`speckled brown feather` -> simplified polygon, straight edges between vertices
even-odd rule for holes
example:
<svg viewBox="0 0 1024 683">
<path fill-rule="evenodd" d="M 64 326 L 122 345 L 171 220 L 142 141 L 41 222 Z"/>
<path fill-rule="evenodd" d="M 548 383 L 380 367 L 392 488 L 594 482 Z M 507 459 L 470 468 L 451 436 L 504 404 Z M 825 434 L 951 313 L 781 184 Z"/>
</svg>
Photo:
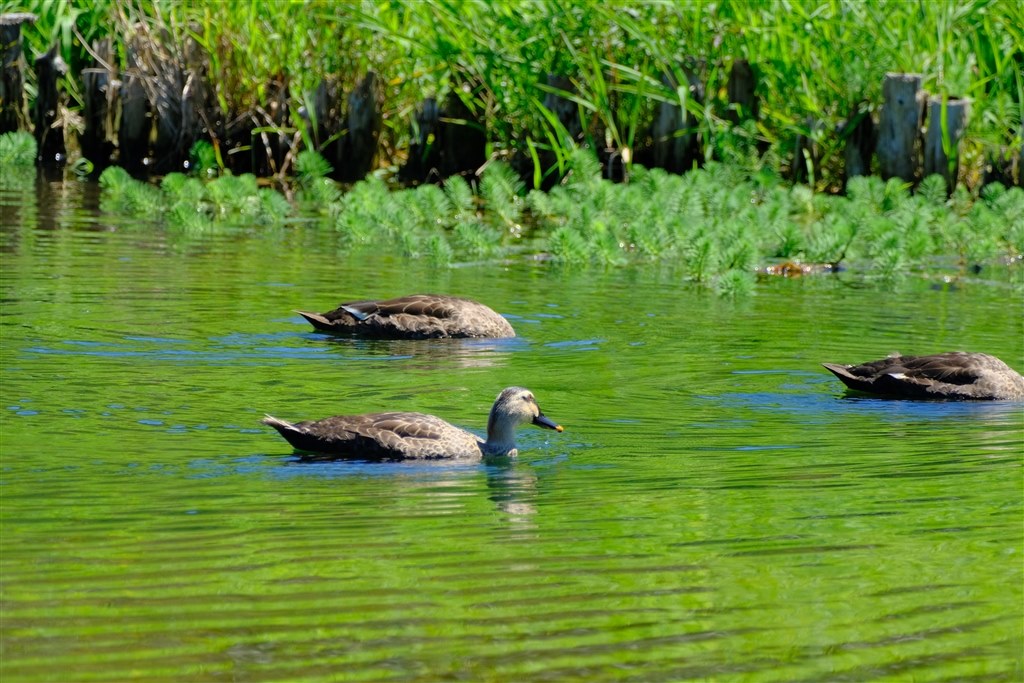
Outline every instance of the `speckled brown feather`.
<svg viewBox="0 0 1024 683">
<path fill-rule="evenodd" d="M 369 300 L 344 303 L 334 310 L 321 314 L 297 311 L 318 330 L 336 333 L 345 333 L 374 338 L 395 339 L 460 338 L 471 337 L 490 338 L 515 337 L 515 332 L 510 323 L 490 308 L 471 299 L 441 295 L 417 294 L 385 300 Z"/>
<path fill-rule="evenodd" d="M 984 353 L 950 352 L 921 356 L 905 356 L 894 354 L 886 358 L 857 365 L 822 364 L 847 386 L 858 391 L 911 398 L 931 398 L 969 400 L 1024 400 L 1024 378 L 998 358 Z"/>
<path fill-rule="evenodd" d="M 268 418 L 263 421 L 276 428 L 287 441 L 300 450 L 320 453 L 357 454 L 367 458 L 400 459 L 422 459 L 480 457 L 482 439 L 471 433 L 457 428 L 434 416 L 415 412 L 388 412 L 332 417 L 319 420 L 294 423 Z"/>
</svg>

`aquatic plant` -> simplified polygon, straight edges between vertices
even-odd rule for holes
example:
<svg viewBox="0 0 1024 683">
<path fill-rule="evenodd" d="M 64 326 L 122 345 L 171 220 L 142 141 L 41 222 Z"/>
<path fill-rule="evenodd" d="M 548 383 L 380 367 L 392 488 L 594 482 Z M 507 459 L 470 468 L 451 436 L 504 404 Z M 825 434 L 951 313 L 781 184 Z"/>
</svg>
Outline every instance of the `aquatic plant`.
<svg viewBox="0 0 1024 683">
<path fill-rule="evenodd" d="M 14 167 L 28 167 L 34 169 L 37 153 L 37 143 L 31 134 L 20 130 L 0 135 L 0 167 L 7 169 Z"/>
<path fill-rule="evenodd" d="M 322 220 L 303 223 L 305 229 L 334 228 L 352 244 L 384 248 L 408 258 L 427 258 L 442 264 L 477 258 L 506 258 L 523 249 L 545 253 L 566 267 L 614 267 L 655 262 L 674 264 L 683 278 L 732 297 L 751 290 L 754 272 L 776 259 L 849 268 L 889 280 L 932 267 L 936 258 L 953 256 L 963 270 L 991 263 L 1012 263 L 1019 272 L 1024 246 L 1024 190 L 993 185 L 976 198 L 961 187 L 948 197 L 942 177 L 926 178 L 914 194 L 902 182 L 866 177 L 851 179 L 848 197 L 816 193 L 806 186 L 790 186 L 768 171 L 746 178 L 734 168 L 716 162 L 682 176 L 636 167 L 628 184 L 600 179 L 600 167 L 590 151 L 578 150 L 570 156 L 567 178 L 549 192 L 528 191 L 505 164 L 490 164 L 480 177 L 478 195 L 464 178 L 452 177 L 442 186 L 428 185 L 394 191 L 378 176 L 356 183 L 345 193 L 325 175 L 330 169 L 317 155 L 301 153 L 295 161 L 299 177 L 292 204 L 281 193 L 260 186 L 255 176 L 224 174 L 210 181 L 177 173 L 166 176 L 158 187 L 138 181 L 119 168 L 108 168 L 101 177 L 103 209 L 144 214 L 189 230 L 211 230 L 220 225 L 278 225 L 291 217 L 318 215 Z"/>
<path fill-rule="evenodd" d="M 714 283 L 714 288 L 717 294 L 728 297 L 737 298 L 745 297 L 751 295 L 754 291 L 756 283 L 756 278 L 750 270 L 730 269 L 715 278 Z"/>
<path fill-rule="evenodd" d="M 123 61 L 130 36 L 141 31 L 153 44 L 154 57 L 167 53 L 181 63 L 182 43 L 191 39 L 208 64 L 212 94 L 222 112 L 242 115 L 296 132 L 308 129 L 298 113 L 326 75 L 346 94 L 371 69 L 386 77 L 381 148 L 391 153 L 382 165 L 396 166 L 409 146 L 412 113 L 426 94 L 457 98 L 472 116 L 486 124 L 492 158 L 519 158 L 533 169 L 526 174 L 534 187 L 568 170 L 577 145 L 629 153 L 651 147 L 650 125 L 656 108 L 666 103 L 684 109 L 705 144 L 703 161 L 718 159 L 753 173 L 765 167 L 778 175 L 808 165 L 815 190 L 842 186 L 843 136 L 829 133 L 878 104 L 885 71 L 921 71 L 928 92 L 972 99 L 972 115 L 964 145 L 964 178 L 977 182 L 986 157 L 1018 153 L 1024 116 L 1024 80 L 1020 76 L 1019 56 L 1024 48 L 1024 13 L 1020 3 L 984 0 L 911 3 L 900 0 L 794 0 L 785 4 L 748 2 L 686 3 L 606 3 L 595 0 L 477 1 L 423 0 L 419 2 L 305 0 L 299 13 L 291 3 L 209 3 L 109 0 L 58 2 L 27 0 L 15 5 L 40 17 L 23 31 L 30 60 L 56 43 L 75 74 L 93 61 L 86 44 L 108 36 Z M 738 60 L 747 60 L 755 70 L 760 110 L 742 112 L 726 97 L 730 70 Z M 286 86 L 293 120 L 271 124 L 264 110 L 271 81 Z M 819 149 L 814 163 L 792 157 L 796 136 L 812 139 Z M 545 100 L 558 95 L 566 105 L 566 123 L 549 109 Z M 686 83 L 689 73 L 704 85 L 705 98 L 671 83 Z M 72 77 L 71 110 L 82 108 Z M 548 85 L 547 74 L 561 77 L 560 85 Z M 289 40 L 281 40 L 281 26 L 289 27 Z"/>
<path fill-rule="evenodd" d="M 99 177 L 99 183 L 102 190 L 100 206 L 107 213 L 121 213 L 141 217 L 146 216 L 153 220 L 160 220 L 165 208 L 164 197 L 158 188 L 136 180 L 126 171 L 119 167 L 113 166 L 104 170 Z"/>
</svg>

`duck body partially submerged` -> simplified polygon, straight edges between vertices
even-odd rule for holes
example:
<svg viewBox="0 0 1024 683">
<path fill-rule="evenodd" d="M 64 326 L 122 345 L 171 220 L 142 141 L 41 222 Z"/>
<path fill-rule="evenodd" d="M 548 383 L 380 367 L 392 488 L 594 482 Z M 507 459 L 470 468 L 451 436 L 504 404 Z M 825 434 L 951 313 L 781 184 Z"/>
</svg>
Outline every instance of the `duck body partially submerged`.
<svg viewBox="0 0 1024 683">
<path fill-rule="evenodd" d="M 835 375 L 849 388 L 860 392 L 914 399 L 981 400 L 1024 400 L 1024 378 L 1000 359 L 984 353 L 948 352 L 930 355 L 904 356 L 897 353 L 882 359 L 857 365 L 824 363 L 823 366 Z"/>
<path fill-rule="evenodd" d="M 515 337 L 515 331 L 506 319 L 487 306 L 471 299 L 444 295 L 416 294 L 383 300 L 368 300 L 348 302 L 327 313 L 298 312 L 319 331 L 346 334 L 379 339 L 489 338 Z"/>
<path fill-rule="evenodd" d="M 521 387 L 508 387 L 499 394 L 490 411 L 486 440 L 455 426 L 435 416 L 417 412 L 389 412 L 336 416 L 318 420 L 293 423 L 267 415 L 262 423 L 273 426 L 296 450 L 330 456 L 377 460 L 477 459 L 490 456 L 516 457 L 515 430 L 519 425 L 528 423 L 561 432 L 564 428 L 549 419 L 541 411 L 531 391 Z"/>
</svg>

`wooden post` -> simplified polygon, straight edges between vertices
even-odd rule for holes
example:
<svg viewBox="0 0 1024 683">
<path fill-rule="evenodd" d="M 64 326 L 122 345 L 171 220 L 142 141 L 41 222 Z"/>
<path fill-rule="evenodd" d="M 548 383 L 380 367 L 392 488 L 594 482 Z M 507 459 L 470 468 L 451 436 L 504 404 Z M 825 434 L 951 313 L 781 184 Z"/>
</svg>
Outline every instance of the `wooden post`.
<svg viewBox="0 0 1024 683">
<path fill-rule="evenodd" d="M 48 52 L 36 59 L 35 64 L 38 90 L 35 105 L 35 133 L 38 149 L 37 162 L 44 167 L 63 166 L 66 162 L 66 151 L 63 126 L 58 124 L 59 94 L 57 88 L 57 79 L 67 72 L 67 66 L 58 54 L 58 47 L 56 43 Z"/>
<path fill-rule="evenodd" d="M 133 175 L 140 176 L 146 172 L 147 159 L 152 121 L 150 113 L 150 105 L 143 83 L 136 40 L 132 39 L 126 46 L 126 68 L 122 76 L 121 99 L 121 118 L 118 133 L 118 153 L 119 165 Z"/>
<path fill-rule="evenodd" d="M 327 77 L 319 83 L 313 98 L 313 121 L 308 114 L 303 116 L 316 149 L 332 167 L 332 177 L 337 177 L 342 156 L 342 144 L 341 121 L 338 87 L 337 80 Z"/>
<path fill-rule="evenodd" d="M 577 104 L 557 93 L 547 92 L 543 102 L 544 107 L 553 112 L 567 132 L 570 139 L 578 142 L 582 140 L 582 127 Z M 575 93 L 575 88 L 570 79 L 564 76 L 552 74 L 547 74 L 547 86 L 569 93 Z"/>
<path fill-rule="evenodd" d="M 753 69 L 747 60 L 743 59 L 733 61 L 727 85 L 727 93 L 730 106 L 727 118 L 735 123 L 751 118 L 755 120 L 759 118 L 759 101 L 756 94 L 757 78 Z"/>
<path fill-rule="evenodd" d="M 152 146 L 151 172 L 160 175 L 183 170 L 183 163 L 187 156 L 186 141 L 191 133 L 184 118 L 183 97 L 185 75 L 181 66 L 172 56 L 160 62 L 155 73 L 148 74 L 154 83 L 153 96 L 155 135 Z"/>
<path fill-rule="evenodd" d="M 809 117 L 803 122 L 808 134 L 799 133 L 796 138 L 793 159 L 791 167 L 791 178 L 794 183 L 805 183 L 811 180 L 815 180 L 820 177 L 820 171 L 821 151 L 816 139 L 816 135 L 822 128 L 821 122 Z M 813 169 L 814 176 L 810 175 Z"/>
<path fill-rule="evenodd" d="M 883 103 L 880 118 L 876 152 L 878 157 L 880 174 L 886 180 L 895 177 L 910 182 L 915 181 L 919 168 L 919 143 L 924 93 L 921 89 L 921 74 L 887 73 L 883 83 Z"/>
<path fill-rule="evenodd" d="M 407 162 L 400 170 L 399 177 L 403 182 L 416 184 L 439 179 L 440 155 L 440 146 L 438 138 L 440 131 L 440 110 L 434 97 L 427 97 L 416 114 L 416 131 L 415 140 L 410 145 Z"/>
<path fill-rule="evenodd" d="M 354 182 L 362 179 L 373 170 L 378 150 L 378 142 L 382 125 L 382 115 L 380 109 L 380 91 L 379 78 L 375 72 L 369 71 L 348 98 L 348 109 L 346 117 L 346 130 L 344 138 L 344 154 L 339 179 L 345 182 Z"/>
<path fill-rule="evenodd" d="M 1024 187 L 1024 145 L 1015 150 L 1002 146 L 997 150 L 988 152 L 983 184 L 998 182 L 1007 187 Z"/>
<path fill-rule="evenodd" d="M 653 148 L 653 165 L 673 173 L 684 173 L 700 163 L 702 157 L 695 118 L 679 104 L 662 102 L 657 105 L 654 124 L 652 126 Z M 684 67 L 682 71 L 687 81 L 687 98 L 701 104 L 704 100 L 704 89 L 703 85 L 692 70 Z M 678 91 L 679 85 L 675 75 L 666 73 L 662 77 L 662 83 L 669 88 Z"/>
<path fill-rule="evenodd" d="M 113 75 L 102 62 L 95 67 L 83 69 L 81 73 L 84 103 L 84 129 L 79 139 L 82 155 L 92 163 L 94 175 L 103 171 L 111 162 L 111 156 L 114 150 L 113 136 L 114 92 Z M 93 42 L 93 51 L 108 66 L 112 60 L 112 45 L 110 39 Z"/>
<path fill-rule="evenodd" d="M 253 173 L 260 177 L 270 177 L 280 172 L 291 142 L 282 134 L 275 131 L 262 130 L 252 132 L 251 146 L 252 166 Z M 283 76 L 269 82 L 266 89 L 268 100 L 265 110 L 260 110 L 262 120 L 259 127 L 277 129 L 284 127 L 289 120 L 289 87 Z"/>
<path fill-rule="evenodd" d="M 450 92 L 447 98 L 441 120 L 442 130 L 441 140 L 442 148 L 441 174 L 443 179 L 456 174 L 468 176 L 470 181 L 474 181 L 476 171 L 482 167 L 486 161 L 486 132 L 485 125 L 479 121 L 463 100 L 461 96 L 455 92 Z M 467 83 L 461 86 L 461 90 L 468 98 L 472 92 L 472 86 Z"/>
<path fill-rule="evenodd" d="M 871 171 L 871 159 L 876 147 L 876 130 L 869 111 L 864 107 L 845 122 L 840 131 L 841 138 L 845 139 L 844 160 L 844 176 L 843 180 L 844 188 L 849 179 L 858 176 L 869 175 Z"/>
<path fill-rule="evenodd" d="M 26 109 L 23 91 L 23 75 L 24 61 L 22 57 L 22 39 L 20 30 L 22 23 L 33 23 L 37 19 L 36 15 L 29 13 L 0 14 L 0 17 L 0 86 L 0 134 L 12 132 L 29 127 L 29 117 Z"/>
<path fill-rule="evenodd" d="M 177 162 L 182 166 L 191 167 L 191 153 L 193 144 L 200 139 L 208 139 L 216 145 L 220 132 L 217 128 L 223 125 L 215 95 L 209 79 L 210 65 L 208 52 L 191 36 L 186 39 L 183 60 L 186 75 L 182 97 L 182 106 L 183 136 L 180 141 L 181 157 Z M 195 26 L 193 31 L 198 32 L 200 27 Z"/>
<path fill-rule="evenodd" d="M 939 174 L 944 177 L 950 192 L 955 187 L 959 168 L 959 143 L 969 117 L 970 99 L 950 98 L 946 100 L 938 96 L 929 97 L 927 120 L 928 124 L 924 147 L 924 175 Z"/>
<path fill-rule="evenodd" d="M 79 140 L 83 157 L 92 162 L 95 171 L 101 171 L 109 165 L 114 146 L 110 141 L 111 111 L 108 95 L 113 90 L 109 70 L 102 68 L 88 68 L 81 71 L 83 87 L 84 107 L 84 130 Z"/>
</svg>

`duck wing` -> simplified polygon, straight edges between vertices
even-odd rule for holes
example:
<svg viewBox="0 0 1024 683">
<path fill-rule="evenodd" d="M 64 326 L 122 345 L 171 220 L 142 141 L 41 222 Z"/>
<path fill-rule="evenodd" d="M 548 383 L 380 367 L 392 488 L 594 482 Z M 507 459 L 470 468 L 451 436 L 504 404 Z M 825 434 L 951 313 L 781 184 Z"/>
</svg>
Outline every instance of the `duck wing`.
<svg viewBox="0 0 1024 683">
<path fill-rule="evenodd" d="M 425 459 L 480 457 L 479 438 L 434 416 L 415 412 L 388 412 L 334 417 L 279 426 L 280 420 L 268 418 L 263 421 L 276 428 L 289 443 L 299 450 L 330 455 L 376 459 Z"/>
<path fill-rule="evenodd" d="M 894 355 L 879 360 L 852 366 L 826 363 L 822 364 L 849 387 L 859 391 L 912 398 L 941 398 L 982 399 L 999 398 L 993 384 L 1005 372 L 1017 375 L 1001 361 L 986 354 L 958 352 L 950 352 L 923 356 L 906 356 Z"/>
<path fill-rule="evenodd" d="M 454 337 L 508 337 L 516 335 L 509 322 L 488 307 L 473 300 L 442 295 L 416 294 L 384 300 L 369 300 L 344 303 L 334 310 L 323 314 L 315 314 L 299 311 L 314 327 L 328 331 L 350 331 L 372 337 L 420 339 Z"/>
</svg>

